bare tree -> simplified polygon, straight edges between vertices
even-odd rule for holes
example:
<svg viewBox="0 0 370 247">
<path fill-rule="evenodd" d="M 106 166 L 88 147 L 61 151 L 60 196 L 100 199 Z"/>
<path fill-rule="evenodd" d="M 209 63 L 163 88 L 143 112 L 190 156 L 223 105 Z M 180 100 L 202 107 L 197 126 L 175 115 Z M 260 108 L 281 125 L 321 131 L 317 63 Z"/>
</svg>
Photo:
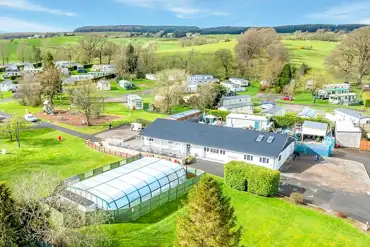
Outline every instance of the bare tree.
<svg viewBox="0 0 370 247">
<path fill-rule="evenodd" d="M 119 50 L 118 45 L 112 42 L 108 41 L 104 47 L 103 54 L 103 55 L 107 57 L 108 63 L 109 64 L 111 63 L 113 58 Z"/>
<path fill-rule="evenodd" d="M 96 85 L 97 84 L 92 81 L 89 81 L 82 83 L 75 88 L 72 101 L 74 105 L 78 108 L 80 112 L 84 114 L 86 121 L 86 123 L 89 127 L 91 124 L 91 120 L 96 117 L 98 117 L 101 111 L 102 105 L 102 98 L 97 95 L 97 90 Z"/>
<path fill-rule="evenodd" d="M 280 40 L 274 40 L 273 42 L 266 47 L 266 51 L 269 58 L 270 59 L 276 59 L 285 62 L 289 60 L 288 50 L 285 47 Z"/>
<path fill-rule="evenodd" d="M 216 60 L 220 63 L 224 70 L 225 75 L 228 79 L 230 70 L 232 68 L 233 58 L 233 56 L 230 50 L 228 49 L 221 49 L 215 52 L 215 54 Z"/>
<path fill-rule="evenodd" d="M 307 81 L 311 81 L 313 82 L 312 87 L 312 93 L 318 92 L 316 91 L 320 89 L 326 84 L 330 84 L 334 82 L 334 78 L 333 78 L 332 74 L 328 73 L 324 71 L 319 71 L 311 70 L 305 75 L 299 79 L 297 83 L 297 87 L 301 87 L 301 88 L 306 86 Z"/>
<path fill-rule="evenodd" d="M 24 79 L 20 81 L 19 87 L 16 93 L 15 98 L 19 101 L 21 105 L 27 105 L 36 106 L 41 104 L 41 95 L 42 95 L 40 82 L 38 78 L 34 75 L 27 75 L 22 78 Z"/>
<path fill-rule="evenodd" d="M 99 60 L 99 64 L 102 64 L 103 61 L 104 51 L 107 41 L 105 38 L 99 38 L 97 39 L 96 48 L 96 56 L 97 56 Z"/>
<path fill-rule="evenodd" d="M 91 63 L 94 55 L 97 49 L 98 45 L 100 41 L 100 39 L 101 38 L 97 37 L 88 36 L 80 40 L 80 47 L 82 54 L 81 53 L 80 57 L 86 59 L 87 63 Z"/>
<path fill-rule="evenodd" d="M 51 66 L 51 67 L 45 69 L 45 70 L 40 76 L 40 80 L 43 94 L 47 97 L 51 104 L 53 104 L 53 102 L 54 96 L 62 92 L 62 83 L 60 71 L 55 66 Z"/>
<path fill-rule="evenodd" d="M 9 44 L 4 42 L 3 41 L 0 45 L 0 54 L 2 61 L 3 66 L 4 64 L 9 62 L 10 50 Z"/>
<path fill-rule="evenodd" d="M 185 73 L 187 73 L 189 72 L 189 68 L 192 61 L 195 55 L 195 52 L 192 48 L 186 55 L 182 55 L 178 56 L 180 63 L 181 68 L 185 70 Z"/>
<path fill-rule="evenodd" d="M 20 61 L 24 63 L 26 59 L 30 57 L 30 51 L 29 47 L 25 44 L 22 43 L 18 45 L 16 53 L 17 53 L 17 57 Z"/>
<path fill-rule="evenodd" d="M 328 56 L 326 60 L 326 64 L 330 70 L 337 69 L 345 74 L 347 81 L 352 71 L 356 71 L 357 75 L 357 83 L 361 85 L 363 77 L 370 71 L 370 27 L 366 26 L 355 30 L 345 37 L 342 43 Z"/>
<path fill-rule="evenodd" d="M 280 75 L 284 65 L 284 62 L 278 59 L 271 59 L 267 64 L 263 72 L 262 77 L 263 78 L 268 81 L 269 87 L 273 87 L 276 83 L 279 76 Z"/>
<path fill-rule="evenodd" d="M 182 70 L 176 69 L 172 69 L 170 70 L 165 70 L 157 73 L 157 95 L 161 96 L 161 100 L 159 103 L 158 107 L 162 112 L 166 113 L 170 113 L 173 106 L 177 106 L 180 100 L 181 100 L 186 88 L 185 81 L 186 77 L 186 73 Z"/>
</svg>

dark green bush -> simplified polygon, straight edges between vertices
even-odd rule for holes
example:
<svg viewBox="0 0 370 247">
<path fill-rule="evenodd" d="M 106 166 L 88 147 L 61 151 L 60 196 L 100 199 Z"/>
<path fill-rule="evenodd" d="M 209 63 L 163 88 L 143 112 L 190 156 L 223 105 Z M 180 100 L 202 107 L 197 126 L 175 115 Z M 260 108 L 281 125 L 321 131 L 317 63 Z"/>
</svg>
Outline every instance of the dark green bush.
<svg viewBox="0 0 370 247">
<path fill-rule="evenodd" d="M 217 117 L 222 117 L 220 118 L 224 121 L 226 121 L 226 116 L 230 114 L 228 111 L 216 110 L 209 110 L 208 113 L 209 114 L 213 115 Z"/>
<path fill-rule="evenodd" d="M 363 103 L 365 107 L 370 107 L 370 92 L 364 92 L 363 95 Z"/>
<path fill-rule="evenodd" d="M 238 161 L 231 161 L 225 165 L 225 183 L 230 187 L 234 189 L 242 191 L 246 191 L 262 196 L 272 196 L 278 193 L 279 187 L 280 176 L 280 172 L 270 169 Z"/>
</svg>

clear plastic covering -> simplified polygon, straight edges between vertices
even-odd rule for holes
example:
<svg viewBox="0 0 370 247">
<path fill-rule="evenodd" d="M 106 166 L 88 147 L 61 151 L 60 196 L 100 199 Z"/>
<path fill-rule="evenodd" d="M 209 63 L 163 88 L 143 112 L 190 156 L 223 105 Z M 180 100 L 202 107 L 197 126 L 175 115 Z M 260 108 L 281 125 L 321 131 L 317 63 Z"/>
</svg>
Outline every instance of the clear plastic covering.
<svg viewBox="0 0 370 247">
<path fill-rule="evenodd" d="M 84 180 L 69 187 L 68 190 L 81 196 L 95 203 L 98 208 L 106 210 L 113 210 L 132 207 L 155 196 L 167 191 L 186 181 L 186 170 L 180 165 L 169 161 L 151 157 L 146 157 L 141 159 L 90 178 Z"/>
</svg>

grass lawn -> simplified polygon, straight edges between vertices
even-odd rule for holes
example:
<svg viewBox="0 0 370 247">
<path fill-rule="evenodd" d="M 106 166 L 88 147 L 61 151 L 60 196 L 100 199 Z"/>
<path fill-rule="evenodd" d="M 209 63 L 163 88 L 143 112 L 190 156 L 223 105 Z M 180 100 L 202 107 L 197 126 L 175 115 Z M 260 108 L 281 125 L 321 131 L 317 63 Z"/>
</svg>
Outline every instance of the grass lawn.
<svg viewBox="0 0 370 247">
<path fill-rule="evenodd" d="M 257 94 L 259 92 L 260 82 L 256 81 L 252 81 L 250 86 L 245 89 L 247 90 L 243 92 L 239 92 L 236 94 L 241 95 L 248 95 L 253 96 Z"/>
<path fill-rule="evenodd" d="M 10 91 L 6 92 L 0 92 L 0 100 L 3 99 L 12 98 L 12 92 Z"/>
<path fill-rule="evenodd" d="M 37 113 L 42 111 L 42 107 L 40 106 L 35 107 L 27 106 L 23 106 L 19 104 L 16 100 L 10 100 L 12 101 L 4 102 L 0 103 L 0 111 L 5 112 L 11 114 L 15 114 L 22 117 L 27 113 L 29 112 L 33 113 Z"/>
<path fill-rule="evenodd" d="M 102 91 L 101 90 L 100 95 L 107 97 L 120 97 L 125 94 L 133 94 L 147 90 L 151 89 L 155 87 L 155 82 L 149 80 L 143 79 L 137 79 L 132 81 L 136 88 L 132 90 L 126 90 L 123 88 L 119 87 L 119 83 L 114 80 L 111 81 L 111 90 L 109 91 Z"/>
<path fill-rule="evenodd" d="M 11 142 L 3 136 L 0 140 L 0 148 L 6 148 L 8 154 L 0 156 L 0 179 L 11 182 L 26 174 L 44 169 L 55 174 L 60 173 L 60 176 L 67 177 L 99 167 L 120 160 L 120 158 L 94 151 L 85 145 L 83 140 L 51 129 L 30 129 L 21 131 L 21 148 L 18 148 L 16 142 Z M 61 142 L 57 140 L 57 136 L 62 136 L 63 140 Z"/>
<path fill-rule="evenodd" d="M 342 219 L 322 214 L 316 211 L 310 209 L 295 205 L 278 198 L 267 198 L 261 197 L 244 192 L 233 190 L 224 186 L 224 192 L 231 198 L 239 224 L 243 226 L 243 233 L 242 244 L 245 246 L 281 246 L 283 247 L 288 246 L 313 247 L 311 246 L 359 247 L 370 246 L 370 237 L 360 231 Z M 102 229 L 112 236 L 114 242 L 112 246 L 172 246 L 172 242 L 175 237 L 175 222 L 178 211 L 176 210 L 180 205 L 181 198 L 177 200 L 165 205 L 134 222 L 108 225 L 104 225 Z"/>
</svg>

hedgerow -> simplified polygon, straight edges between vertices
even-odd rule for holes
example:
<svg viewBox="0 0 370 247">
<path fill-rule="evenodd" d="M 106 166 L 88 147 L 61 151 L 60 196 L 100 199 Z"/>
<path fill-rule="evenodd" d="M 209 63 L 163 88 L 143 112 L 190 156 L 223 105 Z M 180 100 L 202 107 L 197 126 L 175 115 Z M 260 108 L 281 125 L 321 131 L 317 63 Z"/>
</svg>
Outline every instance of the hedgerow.
<svg viewBox="0 0 370 247">
<path fill-rule="evenodd" d="M 230 187 L 237 190 L 242 191 L 246 191 L 262 196 L 271 196 L 276 195 L 279 189 L 280 173 L 281 172 L 270 169 L 238 161 L 231 161 L 225 165 L 225 183 Z"/>
</svg>

